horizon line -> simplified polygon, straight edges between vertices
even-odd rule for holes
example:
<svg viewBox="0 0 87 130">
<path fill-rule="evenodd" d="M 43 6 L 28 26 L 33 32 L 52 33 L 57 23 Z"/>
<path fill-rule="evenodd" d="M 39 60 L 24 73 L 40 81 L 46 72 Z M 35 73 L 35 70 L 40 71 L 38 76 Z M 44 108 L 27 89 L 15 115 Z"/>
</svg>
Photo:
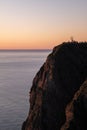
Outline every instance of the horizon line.
<svg viewBox="0 0 87 130">
<path fill-rule="evenodd" d="M 49 51 L 53 49 L 51 49 L 0 49 L 0 51 Z"/>
</svg>

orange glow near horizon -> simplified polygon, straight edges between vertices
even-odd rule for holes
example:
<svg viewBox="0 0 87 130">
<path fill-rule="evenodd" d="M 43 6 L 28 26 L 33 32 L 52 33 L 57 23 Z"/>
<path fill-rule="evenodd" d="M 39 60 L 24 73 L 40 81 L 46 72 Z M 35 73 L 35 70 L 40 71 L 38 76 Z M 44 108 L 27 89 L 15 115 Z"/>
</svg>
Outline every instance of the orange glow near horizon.
<svg viewBox="0 0 87 130">
<path fill-rule="evenodd" d="M 39 1 L 34 0 L 30 2 L 31 1 L 23 0 L 2 0 L 4 1 L 0 1 L 0 10 L 1 8 L 0 15 L 0 49 L 51 49 L 55 46 L 65 41 L 69 41 L 71 36 L 73 36 L 74 40 L 81 41 L 86 41 L 87 39 L 87 35 L 86 37 L 87 32 L 87 28 L 86 23 L 87 25 L 86 9 L 87 1 L 82 0 L 84 1 L 79 0 L 79 6 L 78 4 L 78 0 L 76 1 L 70 0 L 72 1 L 58 0 L 53 1 L 55 0 L 42 1 L 38 0 Z"/>
</svg>

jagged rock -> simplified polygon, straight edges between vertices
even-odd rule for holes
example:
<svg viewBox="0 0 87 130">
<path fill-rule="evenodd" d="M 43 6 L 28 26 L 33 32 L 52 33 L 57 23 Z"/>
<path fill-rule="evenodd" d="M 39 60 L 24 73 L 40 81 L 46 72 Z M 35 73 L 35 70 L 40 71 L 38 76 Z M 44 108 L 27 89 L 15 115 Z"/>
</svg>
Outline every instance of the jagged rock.
<svg viewBox="0 0 87 130">
<path fill-rule="evenodd" d="M 79 90 L 75 93 L 74 97 L 71 102 L 67 105 L 66 110 L 66 120 L 65 124 L 61 127 L 61 130 L 87 130 L 87 79 L 82 85 Z"/>
<path fill-rule="evenodd" d="M 73 98 L 75 93 L 77 92 L 81 85 L 83 83 L 87 76 L 87 43 L 83 43 L 73 42 L 75 41 L 72 42 L 64 43 L 54 48 L 52 53 L 48 56 L 46 61 L 34 78 L 30 93 L 30 107 L 29 114 L 25 122 L 23 123 L 22 130 L 64 130 L 63 128 L 65 127 L 67 120 L 66 121 L 67 115 L 66 117 L 65 110 L 67 105 Z M 73 124 L 75 123 L 71 123 L 69 126 L 70 128 L 66 130 L 79 130 L 81 129 L 74 129 Z M 85 130 L 87 129 L 82 128 L 81 130 Z M 87 103 L 85 99 L 85 104 Z M 76 113 L 78 110 L 77 108 Z M 80 110 L 83 111 L 83 109 Z M 65 124 L 65 125 L 62 124 L 66 123 Z M 73 120 L 76 121 L 78 120 Z"/>
</svg>

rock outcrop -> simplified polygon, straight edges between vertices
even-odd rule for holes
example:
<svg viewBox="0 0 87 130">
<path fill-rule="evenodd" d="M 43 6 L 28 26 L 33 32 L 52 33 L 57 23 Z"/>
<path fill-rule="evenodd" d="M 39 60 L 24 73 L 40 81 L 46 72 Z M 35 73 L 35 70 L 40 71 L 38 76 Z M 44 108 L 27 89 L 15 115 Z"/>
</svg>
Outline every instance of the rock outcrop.
<svg viewBox="0 0 87 130">
<path fill-rule="evenodd" d="M 25 122 L 23 123 L 22 130 L 86 130 L 87 128 L 86 124 L 87 120 L 87 82 L 86 80 L 87 76 L 87 43 L 82 43 L 74 42 L 75 41 L 71 42 L 64 43 L 54 48 L 52 53 L 48 56 L 46 61 L 40 69 L 38 73 L 36 75 L 33 81 L 33 84 L 30 91 L 30 107 L 29 114 Z M 85 82 L 83 85 L 84 80 L 85 81 Z"/>
<path fill-rule="evenodd" d="M 66 121 L 64 125 L 62 126 L 60 130 L 87 130 L 87 79 L 82 85 L 79 90 L 75 93 L 74 98 L 72 100 L 67 106 L 65 111 L 66 115 Z"/>
</svg>

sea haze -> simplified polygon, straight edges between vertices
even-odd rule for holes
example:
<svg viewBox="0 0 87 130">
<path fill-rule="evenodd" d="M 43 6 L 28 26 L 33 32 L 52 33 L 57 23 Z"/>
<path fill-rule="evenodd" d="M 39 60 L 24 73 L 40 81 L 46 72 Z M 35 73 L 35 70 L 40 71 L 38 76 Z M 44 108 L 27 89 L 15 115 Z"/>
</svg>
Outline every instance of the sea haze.
<svg viewBox="0 0 87 130">
<path fill-rule="evenodd" d="M 46 59 L 47 55 L 52 51 L 50 50 L 6 50 L 0 50 L 0 130 L 21 130 L 21 126 L 23 122 L 26 118 L 28 114 L 29 108 L 29 90 L 32 84 L 32 81 L 36 73 L 42 65 Z"/>
</svg>

